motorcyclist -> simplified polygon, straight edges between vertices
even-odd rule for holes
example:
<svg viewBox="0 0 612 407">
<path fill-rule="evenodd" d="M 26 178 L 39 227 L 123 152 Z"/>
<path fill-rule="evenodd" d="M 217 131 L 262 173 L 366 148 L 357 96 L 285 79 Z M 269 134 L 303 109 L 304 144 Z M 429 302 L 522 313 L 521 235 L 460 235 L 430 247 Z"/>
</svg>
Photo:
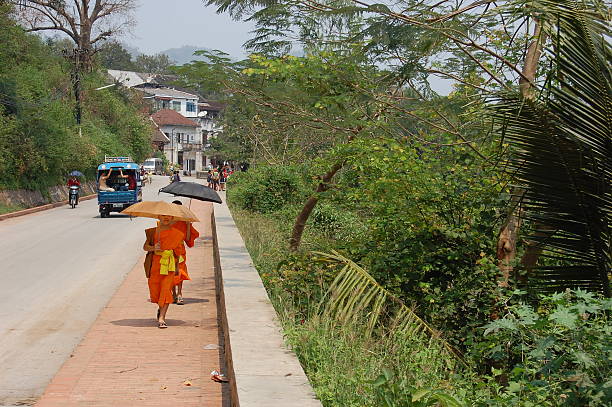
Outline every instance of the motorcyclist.
<svg viewBox="0 0 612 407">
<path fill-rule="evenodd" d="M 76 193 L 75 204 L 78 203 L 79 197 L 79 192 L 81 184 L 79 180 L 78 180 L 76 176 L 72 176 L 68 181 L 68 185 L 69 189 L 72 187 L 77 187 Z"/>
<path fill-rule="evenodd" d="M 68 187 L 75 186 L 79 187 L 80 189 L 81 184 L 79 180 L 78 180 L 76 176 L 72 176 L 68 181 Z"/>
</svg>

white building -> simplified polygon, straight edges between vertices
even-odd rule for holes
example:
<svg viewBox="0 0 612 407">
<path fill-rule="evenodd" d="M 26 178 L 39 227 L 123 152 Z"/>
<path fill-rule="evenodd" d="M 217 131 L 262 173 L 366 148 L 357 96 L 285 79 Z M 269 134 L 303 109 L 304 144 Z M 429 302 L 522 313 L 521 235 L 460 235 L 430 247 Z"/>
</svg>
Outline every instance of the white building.
<svg viewBox="0 0 612 407">
<path fill-rule="evenodd" d="M 151 118 L 159 130 L 166 136 L 169 141 L 163 147 L 164 153 L 171 164 L 181 166 L 184 171 L 202 171 L 206 164 L 205 158 L 203 155 L 202 138 L 199 124 L 192 120 L 185 117 L 176 111 L 169 109 L 161 109 L 152 115 Z"/>
<path fill-rule="evenodd" d="M 138 88 L 146 94 L 145 98 L 152 99 L 153 103 L 153 109 L 156 110 L 169 109 L 175 111 L 188 118 L 193 119 L 197 119 L 198 115 L 198 101 L 199 97 L 197 95 L 169 88 L 165 87 L 140 87 Z"/>
<path fill-rule="evenodd" d="M 198 105 L 198 118 L 197 120 L 200 125 L 200 129 L 202 137 L 202 141 L 204 153 L 211 148 L 211 140 L 223 132 L 223 126 L 219 124 L 221 112 L 224 106 L 218 103 L 210 101 L 201 101 Z M 213 166 L 217 164 L 207 154 L 205 157 L 205 166 Z"/>
</svg>

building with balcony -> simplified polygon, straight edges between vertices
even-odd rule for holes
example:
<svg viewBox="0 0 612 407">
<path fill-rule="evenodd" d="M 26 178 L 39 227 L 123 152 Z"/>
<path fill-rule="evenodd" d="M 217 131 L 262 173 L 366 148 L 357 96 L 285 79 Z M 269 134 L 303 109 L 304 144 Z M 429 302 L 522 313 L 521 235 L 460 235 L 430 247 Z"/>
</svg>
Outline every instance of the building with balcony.
<svg viewBox="0 0 612 407">
<path fill-rule="evenodd" d="M 205 158 L 203 157 L 201 133 L 199 129 L 200 125 L 194 121 L 185 117 L 176 111 L 169 109 L 162 109 L 152 114 L 151 119 L 157 128 L 166 136 L 169 141 L 163 145 L 163 152 L 171 164 L 181 166 L 184 171 L 202 171 L 206 164 Z"/>
</svg>

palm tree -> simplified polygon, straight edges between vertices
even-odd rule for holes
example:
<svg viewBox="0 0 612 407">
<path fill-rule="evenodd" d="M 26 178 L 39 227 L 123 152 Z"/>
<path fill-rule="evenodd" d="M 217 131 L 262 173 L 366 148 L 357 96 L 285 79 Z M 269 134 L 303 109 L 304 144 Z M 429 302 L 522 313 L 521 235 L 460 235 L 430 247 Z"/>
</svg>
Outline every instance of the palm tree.
<svg viewBox="0 0 612 407">
<path fill-rule="evenodd" d="M 612 55 L 610 43 L 609 11 L 601 1 L 541 0 L 529 2 L 536 8 L 539 19 L 550 41 L 546 51 L 551 67 L 539 97 L 535 99 L 522 97 L 519 92 L 502 94 L 492 103 L 492 113 L 506 142 L 510 144 L 511 154 L 509 165 L 521 194 L 522 217 L 535 226 L 529 240 L 541 250 L 540 264 L 529 268 L 528 285 L 551 291 L 580 287 L 610 295 L 609 276 L 612 270 L 612 119 L 610 62 Z"/>
</svg>

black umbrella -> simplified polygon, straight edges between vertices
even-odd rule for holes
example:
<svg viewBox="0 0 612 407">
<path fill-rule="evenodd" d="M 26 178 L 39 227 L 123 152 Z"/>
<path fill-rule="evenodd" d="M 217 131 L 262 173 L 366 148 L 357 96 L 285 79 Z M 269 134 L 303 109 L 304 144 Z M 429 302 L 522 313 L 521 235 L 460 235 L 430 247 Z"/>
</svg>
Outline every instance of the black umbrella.
<svg viewBox="0 0 612 407">
<path fill-rule="evenodd" d="M 222 203 L 222 201 L 218 194 L 212 189 L 197 183 L 191 182 L 174 182 L 160 189 L 159 192 L 163 192 L 179 196 L 218 203 Z"/>
<path fill-rule="evenodd" d="M 78 177 L 82 177 L 85 175 L 79 171 L 76 170 L 69 173 L 69 176 Z"/>
</svg>

